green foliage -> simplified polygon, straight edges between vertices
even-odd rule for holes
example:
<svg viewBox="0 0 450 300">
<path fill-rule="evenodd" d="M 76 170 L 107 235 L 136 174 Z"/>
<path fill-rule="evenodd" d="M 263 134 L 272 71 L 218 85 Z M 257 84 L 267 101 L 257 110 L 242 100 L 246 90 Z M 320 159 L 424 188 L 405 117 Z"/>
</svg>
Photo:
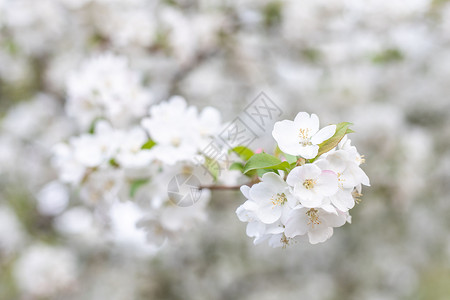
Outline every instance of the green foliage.
<svg viewBox="0 0 450 300">
<path fill-rule="evenodd" d="M 271 155 L 264 153 L 260 153 L 252 156 L 245 165 L 243 172 L 245 174 L 251 171 L 256 170 L 262 169 L 279 170 L 283 170 L 287 171 L 290 169 L 290 165 L 287 161 L 283 162 L 279 159 Z"/>
<path fill-rule="evenodd" d="M 255 153 L 250 149 L 246 147 L 242 146 L 238 146 L 231 149 L 230 148 L 229 153 L 233 152 L 237 153 L 242 160 L 246 161 L 250 159 Z"/>
<path fill-rule="evenodd" d="M 282 19 L 282 13 L 283 3 L 280 1 L 272 1 L 274 2 L 269 2 L 263 9 L 264 24 L 266 27 L 270 27 L 279 24 Z"/>
<path fill-rule="evenodd" d="M 280 156 L 284 157 L 289 164 L 296 163 L 298 158 L 296 158 L 298 157 L 293 155 L 287 154 L 281 151 L 281 149 L 277 146 L 274 153 L 276 157 L 280 157 Z"/>
<path fill-rule="evenodd" d="M 207 157 L 205 157 L 205 162 L 204 166 L 208 169 L 208 171 L 212 176 L 214 180 L 218 180 L 217 179 L 220 173 L 220 168 L 221 168 L 218 162 L 214 159 Z"/>
<path fill-rule="evenodd" d="M 155 143 L 152 139 L 150 139 L 143 145 L 142 145 L 141 149 L 150 149 L 154 146 L 156 145 L 156 141 Z"/>
<path fill-rule="evenodd" d="M 130 185 L 130 191 L 129 195 L 131 198 L 135 198 L 134 197 L 139 188 L 148 183 L 149 181 L 149 179 L 137 179 L 133 181 L 132 181 Z"/>
<path fill-rule="evenodd" d="M 392 49 L 387 49 L 375 55 L 372 59 L 373 62 L 377 64 L 383 64 L 397 62 L 403 60 L 404 57 L 402 53 L 397 49 L 391 48 Z"/>
<path fill-rule="evenodd" d="M 317 155 L 312 161 L 316 159 L 321 155 L 335 148 L 346 134 L 354 132 L 353 130 L 349 129 L 349 126 L 353 124 L 348 122 L 347 122 L 343 122 L 336 125 L 336 131 L 334 135 L 329 139 L 319 144 L 319 150 Z"/>
<path fill-rule="evenodd" d="M 231 164 L 229 168 L 231 170 L 237 170 L 241 172 L 243 171 L 244 167 L 245 166 L 241 163 L 239 162 L 235 162 Z"/>
</svg>

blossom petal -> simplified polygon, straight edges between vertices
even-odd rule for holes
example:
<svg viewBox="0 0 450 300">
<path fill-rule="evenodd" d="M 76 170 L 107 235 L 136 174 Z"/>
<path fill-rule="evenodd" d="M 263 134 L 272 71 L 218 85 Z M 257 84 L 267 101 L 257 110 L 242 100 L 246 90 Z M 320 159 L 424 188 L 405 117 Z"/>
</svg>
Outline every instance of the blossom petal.
<svg viewBox="0 0 450 300">
<path fill-rule="evenodd" d="M 280 219 L 282 211 L 282 206 L 276 205 L 274 205 L 271 203 L 260 207 L 256 212 L 257 217 L 259 218 L 261 222 L 267 224 L 271 224 L 275 222 Z"/>
<path fill-rule="evenodd" d="M 250 187 L 246 185 L 244 185 L 240 187 L 240 190 L 243 195 L 244 195 L 248 200 L 249 196 Z"/>
<path fill-rule="evenodd" d="M 345 212 L 354 207 L 355 203 L 353 196 L 352 196 L 350 191 L 343 190 L 339 190 L 335 195 L 331 197 L 331 201 L 334 206 L 338 209 L 343 212 Z"/>
<path fill-rule="evenodd" d="M 318 193 L 324 196 L 331 196 L 335 194 L 338 190 L 339 189 L 337 176 L 334 172 L 327 170 L 321 172 L 321 174 L 317 181 L 316 185 L 314 187 L 317 193 Z"/>
<path fill-rule="evenodd" d="M 317 145 L 332 137 L 335 134 L 336 130 L 336 125 L 330 125 L 323 128 L 314 135 L 311 139 L 311 143 Z"/>
<path fill-rule="evenodd" d="M 308 223 L 308 218 L 306 214 L 306 210 L 304 209 L 300 209 L 292 212 L 291 215 L 287 221 L 285 227 L 285 236 L 291 238 L 300 235 L 305 235 L 309 228 Z"/>
<path fill-rule="evenodd" d="M 271 202 L 271 199 L 274 194 L 274 192 L 271 188 L 271 186 L 264 183 L 265 182 L 261 182 L 257 184 L 256 184 L 250 189 L 249 194 L 250 198 L 258 204 Z"/>
<path fill-rule="evenodd" d="M 311 117 L 308 113 L 304 112 L 299 112 L 295 118 L 294 121 L 296 128 L 309 129 L 309 136 L 307 137 L 310 137 L 317 133 L 319 129 L 319 119 L 317 115 L 315 114 L 311 114 Z"/>
<path fill-rule="evenodd" d="M 298 137 L 298 133 L 293 121 L 287 120 L 283 120 L 274 124 L 274 128 L 272 132 L 272 135 L 276 141 L 280 149 L 284 152 L 293 155 L 298 155 L 291 152 L 297 152 L 300 145 Z"/>
<path fill-rule="evenodd" d="M 316 145 L 312 145 L 302 146 L 300 143 L 299 146 L 301 147 L 297 148 L 294 148 L 298 150 L 294 155 L 299 155 L 306 159 L 311 159 L 317 156 L 319 148 L 320 147 Z"/>
<path fill-rule="evenodd" d="M 247 236 L 252 237 L 257 237 L 263 234 L 263 233 L 265 229 L 265 225 L 259 222 L 255 221 L 256 222 L 249 222 L 247 226 L 246 231 Z"/>
<path fill-rule="evenodd" d="M 309 241 L 311 244 L 315 244 L 324 242 L 330 238 L 333 234 L 333 228 L 329 227 L 317 227 L 312 230 L 308 232 Z"/>
</svg>

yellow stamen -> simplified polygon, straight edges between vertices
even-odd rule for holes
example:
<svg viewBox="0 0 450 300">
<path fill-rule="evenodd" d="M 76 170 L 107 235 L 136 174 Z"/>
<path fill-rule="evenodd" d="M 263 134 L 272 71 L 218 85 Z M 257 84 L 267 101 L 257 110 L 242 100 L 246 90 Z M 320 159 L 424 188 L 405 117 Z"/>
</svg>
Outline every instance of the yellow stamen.
<svg viewBox="0 0 450 300">
<path fill-rule="evenodd" d="M 275 196 L 271 198 L 272 203 L 274 206 L 279 205 L 284 205 L 287 201 L 286 195 L 283 193 L 279 194 L 278 192 Z"/>
<path fill-rule="evenodd" d="M 307 225 L 311 225 L 313 229 L 314 227 L 314 225 L 318 225 L 321 224 L 321 220 L 320 222 L 319 217 L 318 211 L 317 209 L 311 208 L 306 213 L 306 214 L 309 218 L 309 221 Z"/>
<path fill-rule="evenodd" d="M 314 188 L 315 183 L 316 185 L 316 180 L 312 179 L 306 179 L 303 184 L 304 187 L 309 190 L 313 188 Z"/>
<path fill-rule="evenodd" d="M 299 138 L 302 140 L 299 143 L 303 145 L 303 146 L 312 145 L 311 141 L 310 143 L 309 132 L 311 130 L 307 129 L 302 129 L 304 128 L 300 129 L 299 130 Z"/>
</svg>

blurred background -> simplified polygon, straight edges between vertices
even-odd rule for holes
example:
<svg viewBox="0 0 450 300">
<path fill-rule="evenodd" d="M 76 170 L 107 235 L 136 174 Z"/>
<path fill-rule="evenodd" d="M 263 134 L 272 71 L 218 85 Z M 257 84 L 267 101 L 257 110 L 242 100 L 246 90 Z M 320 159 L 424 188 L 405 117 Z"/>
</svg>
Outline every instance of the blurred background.
<svg viewBox="0 0 450 300">
<path fill-rule="evenodd" d="M 137 299 L 423 299 L 450 299 L 450 37 L 450 2 L 446 0 L 326 0 L 281 1 L 99 0 L 0 0 L 0 299 Z M 119 229 L 106 232 L 95 220 L 101 212 L 81 204 L 56 180 L 57 174 L 51 163 L 53 145 L 80 132 L 67 110 L 67 78 L 87 60 L 106 53 L 126 58 L 132 71 L 139 75 L 140 85 L 151 91 L 155 104 L 173 95 L 183 95 L 190 105 L 218 107 L 224 121 L 232 121 L 262 90 L 281 107 L 284 119 L 292 119 L 300 110 L 318 114 L 322 125 L 347 121 L 354 123 L 351 139 L 367 162 L 362 167 L 371 179 L 371 187 L 363 190 L 362 202 L 352 210 L 353 222 L 337 229 L 332 239 L 320 245 L 298 244 L 282 249 L 273 249 L 264 244 L 255 246 L 245 233 L 245 225 L 236 218 L 235 209 L 246 200 L 238 191 L 212 191 L 205 219 L 157 251 L 142 251 L 133 241 L 134 224 L 129 225 L 119 211 Z M 276 146 L 268 132 L 265 144 Z"/>
</svg>

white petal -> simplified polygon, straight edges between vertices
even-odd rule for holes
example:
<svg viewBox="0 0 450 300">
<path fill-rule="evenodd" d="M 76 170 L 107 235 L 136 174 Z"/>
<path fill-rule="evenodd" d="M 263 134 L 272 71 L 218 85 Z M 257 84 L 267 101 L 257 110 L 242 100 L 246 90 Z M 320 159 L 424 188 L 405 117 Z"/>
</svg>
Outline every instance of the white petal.
<svg viewBox="0 0 450 300">
<path fill-rule="evenodd" d="M 259 222 L 255 221 L 256 222 L 252 222 L 248 223 L 246 230 L 246 232 L 247 236 L 252 237 L 257 237 L 263 234 L 263 233 L 265 229 L 265 225 Z"/>
<path fill-rule="evenodd" d="M 308 208 L 314 208 L 319 207 L 322 205 L 323 201 L 323 197 L 319 195 L 314 195 L 316 194 L 311 193 L 309 197 L 301 198 L 300 201 L 301 205 Z"/>
<path fill-rule="evenodd" d="M 256 212 L 257 217 L 259 218 L 261 222 L 267 224 L 271 224 L 279 220 L 281 216 L 282 211 L 282 207 L 280 206 L 275 206 L 271 204 L 261 206 Z"/>
<path fill-rule="evenodd" d="M 244 185 L 240 187 L 240 190 L 243 195 L 244 195 L 248 200 L 249 196 L 250 187 L 246 185 Z"/>
<path fill-rule="evenodd" d="M 306 210 L 304 209 L 300 209 L 292 212 L 289 218 L 286 223 L 285 228 L 285 235 L 290 238 L 300 235 L 304 235 L 308 230 L 309 229 L 308 222 L 308 218 L 306 214 Z"/>
<path fill-rule="evenodd" d="M 302 182 L 306 179 L 303 176 L 303 174 L 302 167 L 298 166 L 300 167 L 296 167 L 293 169 L 291 171 L 288 175 L 286 179 L 287 184 L 293 187 L 297 184 L 297 183 Z"/>
<path fill-rule="evenodd" d="M 336 125 L 330 125 L 323 128 L 314 135 L 311 139 L 311 143 L 317 145 L 330 138 L 335 134 L 336 130 Z"/>
<path fill-rule="evenodd" d="M 272 196 L 274 195 L 274 191 L 272 190 L 270 185 L 263 183 L 265 182 L 260 182 L 260 183 L 253 185 L 249 192 L 249 195 L 252 200 L 259 204 L 263 204 L 271 201 Z"/>
<path fill-rule="evenodd" d="M 336 195 L 332 196 L 331 200 L 334 206 L 338 209 L 343 212 L 345 212 L 354 207 L 355 203 L 353 196 L 351 195 L 351 191 L 345 190 L 339 190 Z"/>
<path fill-rule="evenodd" d="M 319 128 L 319 120 L 317 116 L 318 115 L 312 114 L 311 117 L 308 113 L 304 112 L 299 112 L 295 118 L 294 121 L 296 128 L 309 129 L 309 133 L 308 137 L 312 136 L 312 135 L 316 134 Z"/>
<path fill-rule="evenodd" d="M 318 193 L 324 196 L 331 196 L 335 194 L 338 190 L 339 189 L 337 176 L 334 172 L 327 170 L 321 172 L 321 174 L 317 180 L 317 182 L 315 186 L 314 185 L 314 190 Z"/>
<path fill-rule="evenodd" d="M 293 155 L 298 155 L 291 152 L 297 152 L 300 145 L 299 143 L 299 139 L 297 130 L 294 125 L 294 122 L 287 120 L 283 120 L 274 124 L 274 128 L 272 132 L 272 135 L 276 141 L 280 149 L 284 152 Z"/>
<path fill-rule="evenodd" d="M 333 234 L 333 228 L 329 227 L 316 227 L 316 228 L 308 232 L 309 241 L 311 244 L 315 244 L 324 242 L 330 238 Z"/>
<path fill-rule="evenodd" d="M 322 217 L 323 222 L 324 220 L 324 225 L 332 227 L 339 227 L 345 224 L 347 219 L 347 214 L 345 213 L 339 213 L 338 215 L 330 214 L 323 214 Z"/>
<path fill-rule="evenodd" d="M 303 146 L 300 144 L 298 145 L 302 146 L 298 149 L 299 151 L 294 155 L 298 155 L 301 156 L 306 159 L 311 159 L 316 157 L 318 153 L 319 147 L 320 146 L 315 145 L 311 145 Z"/>
<path fill-rule="evenodd" d="M 266 184 L 270 185 L 275 193 L 278 192 L 284 192 L 284 189 L 288 188 L 286 183 L 280 176 L 275 173 L 271 172 L 267 172 L 269 173 L 265 173 L 262 177 L 262 181 Z"/>
</svg>

